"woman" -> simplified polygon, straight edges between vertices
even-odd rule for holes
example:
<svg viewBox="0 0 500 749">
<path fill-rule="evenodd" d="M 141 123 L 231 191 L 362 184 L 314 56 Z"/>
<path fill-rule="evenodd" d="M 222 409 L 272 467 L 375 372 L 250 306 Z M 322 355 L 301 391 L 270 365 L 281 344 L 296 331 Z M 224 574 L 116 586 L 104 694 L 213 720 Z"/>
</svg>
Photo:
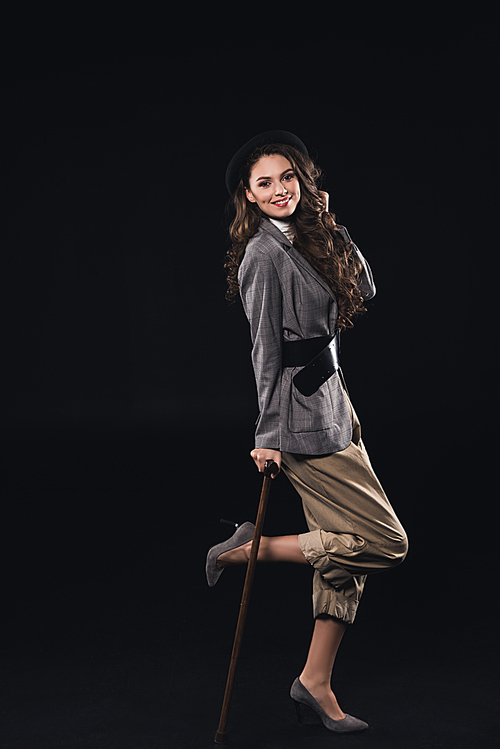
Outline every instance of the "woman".
<svg viewBox="0 0 500 749">
<path fill-rule="evenodd" d="M 338 733 L 368 729 L 368 724 L 343 712 L 331 687 L 332 667 L 347 624 L 353 623 L 367 574 L 395 567 L 407 553 L 407 537 L 374 473 L 361 438 L 360 425 L 345 389 L 338 359 L 338 332 L 352 325 L 354 317 L 364 311 L 364 302 L 376 294 L 370 267 L 345 231 L 328 211 L 328 195 L 318 189 L 319 172 L 301 139 L 285 131 L 270 131 L 254 137 L 235 154 L 226 171 L 226 183 L 235 203 L 236 215 L 230 229 L 232 244 L 226 264 L 230 298 L 239 292 L 251 327 L 252 355 L 260 411 L 252 457 L 261 473 L 269 459 L 282 469 L 301 496 L 309 532 L 293 536 L 262 537 L 257 561 L 285 561 L 311 565 L 314 569 L 313 588 L 314 630 L 305 666 L 290 690 L 300 718 L 301 703 L 314 708 L 327 728 Z M 209 585 L 215 585 L 225 567 L 248 562 L 254 525 L 244 522 L 230 539 L 208 551 L 206 572 Z"/>
</svg>

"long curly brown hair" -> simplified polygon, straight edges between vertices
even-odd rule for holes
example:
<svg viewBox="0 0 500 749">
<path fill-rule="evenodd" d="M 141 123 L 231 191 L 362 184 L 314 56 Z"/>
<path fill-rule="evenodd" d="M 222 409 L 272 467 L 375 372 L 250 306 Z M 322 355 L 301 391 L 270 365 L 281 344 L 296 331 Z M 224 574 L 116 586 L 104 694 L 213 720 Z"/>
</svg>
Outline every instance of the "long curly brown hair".
<svg viewBox="0 0 500 749">
<path fill-rule="evenodd" d="M 335 294 L 338 307 L 338 329 L 353 326 L 353 318 L 365 311 L 363 298 L 358 288 L 358 282 L 362 267 L 352 242 L 345 242 L 336 226 L 334 214 L 325 211 L 323 199 L 318 186 L 321 178 L 321 171 L 310 158 L 291 146 L 280 144 L 269 144 L 258 148 L 253 152 L 241 170 L 239 183 L 232 200 L 232 207 L 236 214 L 229 227 L 229 234 L 232 245 L 227 253 L 225 264 L 228 286 L 226 297 L 231 302 L 239 291 L 237 273 L 248 243 L 258 230 L 263 215 L 256 203 L 247 201 L 245 190 L 249 187 L 249 180 L 252 169 L 261 157 L 279 154 L 288 159 L 298 178 L 301 190 L 300 200 L 292 218 L 294 233 L 293 245 L 321 276 Z"/>
</svg>

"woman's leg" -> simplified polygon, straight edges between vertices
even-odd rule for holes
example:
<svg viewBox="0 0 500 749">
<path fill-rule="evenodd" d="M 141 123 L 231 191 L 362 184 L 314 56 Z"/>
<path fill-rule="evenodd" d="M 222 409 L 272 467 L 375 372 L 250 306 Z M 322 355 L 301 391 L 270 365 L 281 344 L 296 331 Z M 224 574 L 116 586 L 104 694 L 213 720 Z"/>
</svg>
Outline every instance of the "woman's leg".
<svg viewBox="0 0 500 749">
<path fill-rule="evenodd" d="M 257 560 L 260 562 L 291 562 L 303 564 L 309 564 L 300 548 L 297 535 L 283 536 L 261 537 Z M 217 565 L 220 567 L 243 564 L 249 560 L 252 543 L 251 541 L 242 546 L 230 551 L 224 553 L 217 558 Z"/>
<path fill-rule="evenodd" d="M 336 655 L 346 627 L 345 623 L 330 616 L 319 616 L 316 620 L 305 666 L 299 678 L 302 684 L 312 695 L 329 716 L 335 720 L 343 719 L 345 715 L 340 708 L 331 687 L 331 678 Z M 288 536 L 262 537 L 259 548 L 258 562 L 293 562 L 303 564 L 309 564 L 300 548 L 297 534 Z M 217 563 L 222 567 L 247 563 L 249 558 L 251 546 L 251 542 L 223 554 L 218 558 Z"/>
<path fill-rule="evenodd" d="M 345 715 L 339 706 L 331 687 L 331 678 L 336 655 L 346 627 L 345 623 L 329 616 L 321 616 L 316 619 L 307 659 L 303 670 L 299 678 L 304 687 L 310 692 L 329 717 L 335 720 L 342 720 Z"/>
</svg>

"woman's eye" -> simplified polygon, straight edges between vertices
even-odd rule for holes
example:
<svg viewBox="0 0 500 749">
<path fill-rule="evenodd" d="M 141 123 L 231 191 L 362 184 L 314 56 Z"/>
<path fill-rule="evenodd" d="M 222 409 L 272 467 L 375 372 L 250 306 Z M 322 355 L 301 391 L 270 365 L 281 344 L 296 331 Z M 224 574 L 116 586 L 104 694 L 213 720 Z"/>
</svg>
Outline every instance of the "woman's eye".
<svg viewBox="0 0 500 749">
<path fill-rule="evenodd" d="M 259 183 L 259 187 L 264 188 L 268 187 L 270 184 L 270 182 L 261 182 L 263 183 Z"/>
</svg>

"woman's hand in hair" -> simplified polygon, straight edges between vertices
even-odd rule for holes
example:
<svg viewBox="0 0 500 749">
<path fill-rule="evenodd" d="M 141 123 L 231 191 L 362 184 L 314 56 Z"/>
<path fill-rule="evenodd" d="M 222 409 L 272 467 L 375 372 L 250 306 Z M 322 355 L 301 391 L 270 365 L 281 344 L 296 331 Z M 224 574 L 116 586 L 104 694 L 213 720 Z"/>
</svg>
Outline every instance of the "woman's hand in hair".
<svg viewBox="0 0 500 749">
<path fill-rule="evenodd" d="M 259 472 L 263 473 L 264 471 L 266 461 L 274 461 L 277 465 L 279 470 L 281 467 L 281 451 L 261 448 L 257 448 L 252 450 L 250 454 L 258 468 Z M 274 473 L 271 478 L 274 478 L 278 473 Z"/>
<path fill-rule="evenodd" d="M 325 209 L 321 215 L 329 212 L 329 194 L 325 191 L 318 191 L 323 201 Z M 333 229 L 338 230 L 335 220 L 334 213 L 329 214 L 329 219 L 333 224 Z"/>
</svg>

